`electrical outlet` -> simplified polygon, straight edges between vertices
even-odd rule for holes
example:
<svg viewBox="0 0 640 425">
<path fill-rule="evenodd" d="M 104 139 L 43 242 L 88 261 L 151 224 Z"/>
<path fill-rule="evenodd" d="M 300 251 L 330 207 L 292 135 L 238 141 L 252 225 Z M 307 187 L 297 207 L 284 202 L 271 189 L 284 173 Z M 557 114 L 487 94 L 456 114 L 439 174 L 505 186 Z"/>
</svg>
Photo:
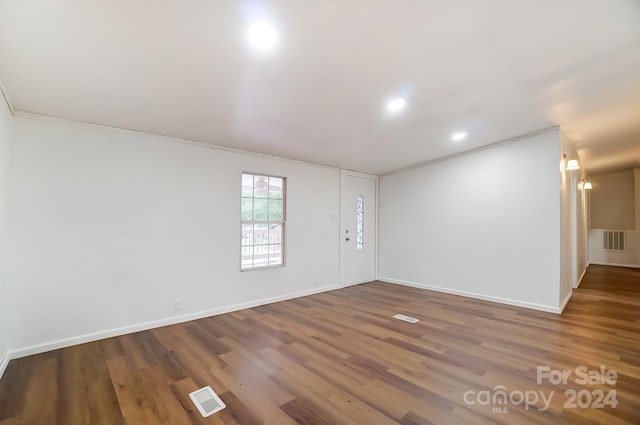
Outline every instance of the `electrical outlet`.
<svg viewBox="0 0 640 425">
<path fill-rule="evenodd" d="M 181 310 L 182 308 L 182 304 L 181 299 L 178 298 L 174 300 L 174 310 Z"/>
</svg>

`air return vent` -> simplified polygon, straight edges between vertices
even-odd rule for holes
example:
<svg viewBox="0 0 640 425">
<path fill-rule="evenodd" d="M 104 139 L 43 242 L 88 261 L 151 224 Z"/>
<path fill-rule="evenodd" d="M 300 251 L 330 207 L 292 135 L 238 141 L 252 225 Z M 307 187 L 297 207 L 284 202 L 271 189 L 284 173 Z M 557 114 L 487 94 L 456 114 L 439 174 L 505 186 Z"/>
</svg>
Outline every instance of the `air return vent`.
<svg viewBox="0 0 640 425">
<path fill-rule="evenodd" d="M 405 321 L 411 323 L 415 323 L 419 322 L 419 319 L 418 319 L 408 316 L 401 314 L 397 314 L 393 316 L 394 318 Z"/>
<path fill-rule="evenodd" d="M 625 251 L 625 231 L 603 230 L 603 249 L 613 251 Z"/>
<path fill-rule="evenodd" d="M 210 386 L 206 386 L 189 394 L 189 396 L 203 417 L 207 417 L 225 408 L 226 406 Z"/>
</svg>

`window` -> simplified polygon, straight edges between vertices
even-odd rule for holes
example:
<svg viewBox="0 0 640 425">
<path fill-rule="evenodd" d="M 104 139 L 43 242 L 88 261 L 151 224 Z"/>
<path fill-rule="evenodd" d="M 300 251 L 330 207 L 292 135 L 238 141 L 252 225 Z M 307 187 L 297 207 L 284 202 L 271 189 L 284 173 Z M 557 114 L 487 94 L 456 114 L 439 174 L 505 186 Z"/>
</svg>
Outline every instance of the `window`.
<svg viewBox="0 0 640 425">
<path fill-rule="evenodd" d="M 284 239 L 285 217 L 285 178 L 272 176 L 242 173 L 241 223 L 242 230 L 241 241 L 241 270 L 247 270 L 259 268 L 280 266 L 284 266 Z"/>
<path fill-rule="evenodd" d="M 364 216 L 363 218 L 364 210 L 364 200 L 362 195 L 359 195 L 356 199 L 356 251 L 362 251 L 364 246 L 363 243 L 363 230 Z"/>
</svg>

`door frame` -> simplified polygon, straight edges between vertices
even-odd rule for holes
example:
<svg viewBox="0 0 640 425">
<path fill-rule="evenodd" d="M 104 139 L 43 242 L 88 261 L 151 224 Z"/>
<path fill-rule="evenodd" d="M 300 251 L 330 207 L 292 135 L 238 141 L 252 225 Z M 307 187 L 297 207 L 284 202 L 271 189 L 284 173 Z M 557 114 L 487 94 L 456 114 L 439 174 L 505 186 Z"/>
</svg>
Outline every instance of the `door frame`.
<svg viewBox="0 0 640 425">
<path fill-rule="evenodd" d="M 342 213 L 342 190 L 344 178 L 349 176 L 363 178 L 373 180 L 375 183 L 375 205 L 374 209 L 375 213 L 374 227 L 374 242 L 375 246 L 374 253 L 373 276 L 374 280 L 378 280 L 378 266 L 379 246 L 378 242 L 379 218 L 379 181 L 378 176 L 345 169 L 340 169 L 339 190 L 339 221 L 338 232 L 339 250 L 338 254 L 339 260 L 339 285 L 342 287 L 347 287 L 367 282 L 370 280 L 366 280 L 361 282 L 355 282 L 347 284 L 342 281 L 342 248 L 343 250 L 342 237 L 343 220 Z"/>
<path fill-rule="evenodd" d="M 570 180 L 571 181 L 570 194 L 570 225 L 571 265 L 570 269 L 571 281 L 571 285 L 572 289 L 578 287 L 580 277 L 578 267 L 578 245 L 579 223 L 578 216 L 579 212 L 577 207 L 578 203 L 578 177 L 572 172 Z"/>
</svg>

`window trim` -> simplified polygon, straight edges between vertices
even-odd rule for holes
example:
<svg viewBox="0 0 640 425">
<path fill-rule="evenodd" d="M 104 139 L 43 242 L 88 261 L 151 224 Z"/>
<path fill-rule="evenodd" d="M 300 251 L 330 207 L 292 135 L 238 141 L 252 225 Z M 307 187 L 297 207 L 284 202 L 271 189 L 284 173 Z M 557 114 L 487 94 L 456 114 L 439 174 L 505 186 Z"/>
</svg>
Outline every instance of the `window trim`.
<svg viewBox="0 0 640 425">
<path fill-rule="evenodd" d="M 282 221 L 259 221 L 249 220 L 251 221 L 242 220 L 242 211 L 240 211 L 240 242 L 242 239 L 242 228 L 243 224 L 281 224 L 282 228 L 282 263 L 277 265 L 269 265 L 256 267 L 244 268 L 242 266 L 242 253 L 239 258 L 239 268 L 240 272 L 245 272 L 279 268 L 286 267 L 286 260 L 287 256 L 286 252 L 288 243 L 287 238 L 287 205 L 287 177 L 273 174 L 248 171 L 241 171 L 241 176 L 240 206 L 242 206 L 242 177 L 244 175 L 260 176 L 278 178 L 282 179 L 283 183 L 282 188 L 282 203 L 283 217 Z M 240 243 L 240 252 L 242 252 L 242 242 Z"/>
</svg>

